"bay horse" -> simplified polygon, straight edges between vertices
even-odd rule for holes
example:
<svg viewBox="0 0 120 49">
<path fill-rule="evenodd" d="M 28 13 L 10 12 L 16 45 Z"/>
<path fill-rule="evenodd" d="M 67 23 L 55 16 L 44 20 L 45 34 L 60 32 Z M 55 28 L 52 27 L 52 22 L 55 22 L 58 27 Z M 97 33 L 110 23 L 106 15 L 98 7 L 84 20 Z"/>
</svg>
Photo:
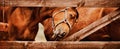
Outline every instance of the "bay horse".
<svg viewBox="0 0 120 49">
<path fill-rule="evenodd" d="M 69 8 L 62 7 L 58 7 L 60 8 L 54 8 L 54 9 L 51 13 L 51 15 L 48 15 L 52 17 L 53 18 L 49 18 L 42 22 L 42 23 L 45 28 L 45 33 L 47 40 L 57 40 L 57 37 L 61 38 L 66 36 L 66 34 L 68 34 L 71 28 L 74 23 L 72 22 L 75 22 L 76 19 L 78 14 L 76 10 L 74 8 L 68 7 Z M 66 14 L 66 12 L 67 12 L 67 13 Z M 47 22 L 47 23 L 46 24 L 46 22 Z M 62 27 L 63 26 L 65 27 Z"/>
<path fill-rule="evenodd" d="M 41 22 L 46 19 L 53 16 L 50 14 L 53 13 L 57 10 L 59 10 L 63 9 L 64 10 L 64 8 L 34 8 L 20 7 L 10 7 L 8 11 L 7 12 L 6 16 L 8 17 L 8 22 L 9 26 L 8 29 L 9 39 L 10 41 L 17 40 L 27 40 L 31 41 L 32 40 L 33 41 L 37 33 L 38 29 L 38 23 Z M 73 19 L 77 17 L 74 17 L 78 14 L 74 13 L 77 12 L 71 8 L 67 9 L 65 9 L 65 10 L 69 10 L 68 13 L 70 14 L 71 18 L 69 18 L 69 20 L 74 21 Z M 66 21 L 67 19 L 66 17 L 66 20 L 63 20 L 68 23 L 64 24 L 62 21 L 63 25 L 66 25 L 66 24 L 70 26 L 68 27 L 71 28 L 72 24 L 71 26 L 72 22 L 68 22 Z M 68 29 L 67 32 L 61 32 L 61 36 L 63 33 L 68 33 Z M 53 39 L 55 35 L 56 36 L 54 33 L 53 35 Z M 60 13 L 63 12 L 63 11 L 60 11 Z M 56 24 L 55 23 L 57 22 L 54 22 L 55 26 Z M 73 12 L 71 12 L 72 10 Z M 56 13 L 55 15 L 57 15 Z M 54 20 L 53 18 L 52 20 Z"/>
<path fill-rule="evenodd" d="M 33 25 L 35 26 L 31 28 L 28 27 L 32 21 L 33 21 L 36 16 L 34 16 L 33 12 L 34 14 L 34 9 L 33 8 L 29 8 L 15 7 L 10 7 L 7 14 L 9 27 L 8 28 L 9 39 L 7 39 L 11 41 L 18 40 L 30 40 L 28 41 L 35 40 L 32 38 L 36 38 L 35 37 L 38 27 L 37 25 Z"/>
<path fill-rule="evenodd" d="M 71 35 L 77 31 L 85 27 L 95 21 L 99 19 L 103 16 L 115 10 L 117 8 L 83 8 L 79 7 L 75 9 L 76 8 L 69 8 L 71 7 L 65 8 L 66 7 L 60 8 L 45 8 L 47 7 L 41 8 L 29 8 L 23 7 L 25 8 L 21 7 L 15 7 L 13 8 L 9 8 L 8 13 L 9 14 L 5 14 L 8 16 L 8 22 L 9 26 L 8 30 L 9 34 L 9 40 L 27 40 L 31 41 L 31 40 L 33 41 L 37 33 L 38 29 L 38 23 L 41 22 L 44 26 L 45 30 L 44 28 L 45 35 L 48 41 L 49 40 L 57 40 L 62 39 Z"/>
<path fill-rule="evenodd" d="M 111 7 L 107 8 L 102 8 L 98 7 L 88 8 L 89 7 L 83 8 L 85 7 L 81 8 L 78 7 L 77 9 L 79 13 L 79 17 L 76 24 L 74 25 L 72 30 L 69 35 L 71 35 L 75 32 L 80 30 L 85 27 L 97 20 L 110 13 L 116 10 L 118 8 L 114 7 L 110 8 Z M 86 40 L 98 40 L 96 41 L 105 40 L 109 40 L 110 37 L 107 27 L 105 27 L 96 32 L 86 38 Z M 75 28 L 77 29 L 74 29 Z M 84 39 L 83 38 L 83 40 L 84 40 Z"/>
<path fill-rule="evenodd" d="M 2 13 L 3 14 L 2 10 L 4 10 L 4 15 L 6 18 L 7 24 L 9 25 L 5 25 L 4 21 L 3 23 L 0 23 L 0 27 L 3 26 L 1 27 L 6 26 L 7 26 L 8 31 L 7 29 L 8 35 L 8 40 L 11 41 L 19 40 L 22 41 L 20 40 L 25 41 L 23 40 L 27 41 L 31 41 L 35 40 L 35 37 L 37 33 L 38 31 L 39 33 L 38 28 L 38 27 L 41 28 L 37 25 L 40 25 L 37 23 L 44 21 L 44 19 L 47 19 L 49 17 L 46 15 L 50 15 L 49 12 L 50 14 L 52 10 L 49 10 L 54 8 L 50 8 L 38 7 L 40 8 L 35 7 L 31 8 L 33 7 L 12 7 L 6 6 L 2 8 L 1 6 L 1 16 L 0 17 L 3 17 Z M 5 29 L 1 30 L 4 31 L 5 31 Z M 1 19 L 2 21 L 2 18 Z"/>
<path fill-rule="evenodd" d="M 9 35 L 8 40 L 11 41 L 19 40 L 22 41 L 20 40 L 25 41 L 23 40 L 28 41 L 33 41 L 34 40 L 38 30 L 38 23 L 36 23 L 32 25 L 31 23 L 33 23 L 35 19 L 39 17 L 39 21 L 44 21 L 42 19 L 44 18 L 40 15 L 38 14 L 43 11 L 39 9 L 41 9 L 42 8 L 38 8 L 26 7 L 10 7 L 6 10 L 5 15 L 7 18 L 8 23 L 7 21 L 8 25 L 8 37 Z"/>
<path fill-rule="evenodd" d="M 77 7 L 75 11 L 75 8 L 71 10 L 70 9 L 68 10 L 67 8 L 68 12 L 67 10 L 66 12 L 66 8 L 59 8 L 53 11 L 52 16 L 53 18 L 46 19 L 43 23 L 43 24 L 45 28 L 45 34 L 47 39 L 50 40 L 57 40 L 64 39 L 64 38 L 69 36 L 85 27 L 97 20 L 113 11 L 114 11 L 118 8 L 95 8 L 97 7 L 92 8 L 84 7 L 85 8 Z M 91 40 L 93 39 L 94 40 L 106 40 L 104 37 L 109 37 L 109 35 L 107 35 L 107 34 L 104 30 L 100 31 L 102 30 L 98 31 L 100 33 L 93 34 L 86 39 Z M 97 35 L 95 36 L 91 36 L 93 35 Z M 99 36 L 98 38 L 97 36 L 98 34 Z M 97 38 L 95 39 L 94 37 L 95 37 Z M 106 35 L 104 36 L 101 35 Z M 51 33 L 52 32 L 54 33 Z M 90 37 L 92 38 L 89 38 Z"/>
<path fill-rule="evenodd" d="M 54 8 L 50 8 L 46 7 L 48 8 L 44 7 L 9 7 L 9 9 L 8 7 L 6 11 L 8 12 L 4 12 L 7 14 L 5 15 L 7 18 L 8 23 L 7 21 L 8 25 L 8 37 L 9 35 L 8 39 L 9 41 L 13 41 L 17 40 L 22 41 L 33 41 L 38 39 L 39 38 L 35 38 L 37 33 L 37 32 L 41 32 L 37 30 L 41 30 L 40 29 L 39 22 L 41 22 L 50 17 L 51 16 L 49 16 L 52 11 Z M 39 29 L 37 28 L 39 27 Z"/>
</svg>

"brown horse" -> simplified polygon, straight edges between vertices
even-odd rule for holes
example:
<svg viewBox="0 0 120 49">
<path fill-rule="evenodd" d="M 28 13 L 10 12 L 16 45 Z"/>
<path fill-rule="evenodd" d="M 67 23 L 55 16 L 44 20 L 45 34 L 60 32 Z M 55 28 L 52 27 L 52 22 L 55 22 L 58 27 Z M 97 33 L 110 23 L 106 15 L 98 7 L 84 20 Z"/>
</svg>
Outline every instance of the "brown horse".
<svg viewBox="0 0 120 49">
<path fill-rule="evenodd" d="M 73 21 L 74 23 L 76 19 L 78 14 L 76 10 L 73 8 L 68 8 L 63 7 L 59 8 L 54 8 L 54 10 L 50 13 L 53 14 L 48 16 L 52 16 L 52 18 L 46 19 L 42 24 L 44 25 L 45 29 L 45 33 L 47 40 L 57 40 L 57 39 L 65 37 L 68 33 L 69 34 L 70 29 L 71 30 L 73 23 L 74 25 Z M 46 22 L 47 22 L 47 23 L 46 24 Z M 65 27 L 62 27 L 63 26 Z"/>
<path fill-rule="evenodd" d="M 74 10 L 72 9 L 72 10 L 70 10 L 72 8 L 68 9 L 68 11 L 65 11 L 66 10 L 66 8 L 59 8 L 53 11 L 52 16 L 53 18 L 50 18 L 44 21 L 43 25 L 45 26 L 45 33 L 48 40 L 59 40 L 59 39 L 62 39 L 69 36 L 87 26 L 93 22 L 101 18 L 102 17 L 106 15 L 109 13 L 117 9 L 117 8 L 81 8 L 81 7 L 78 7 L 76 8 L 77 9 L 77 12 L 76 12 L 76 10 Z M 108 36 L 102 36 L 102 35 L 106 35 L 106 32 L 103 32 L 103 31 L 99 31 L 99 33 L 96 34 L 93 34 L 93 35 L 96 35 L 96 36 L 93 36 L 92 35 L 88 37 L 87 39 L 92 40 L 93 39 L 93 40 L 103 40 L 104 39 L 104 37 L 108 37 Z M 78 18 L 76 13 L 78 12 Z M 99 37 L 97 38 L 97 35 L 99 35 Z M 53 33 L 51 33 L 53 29 Z M 92 37 L 92 39 L 90 38 L 89 37 Z M 93 38 L 96 37 L 96 39 Z M 46 23 L 46 22 L 48 22 Z M 54 27 L 52 28 L 52 27 Z M 74 9 L 75 9 L 75 8 Z M 72 27 L 71 26 L 72 26 Z M 53 38 L 54 38 L 54 39 Z M 100 38 L 101 38 L 101 39 Z M 103 39 L 102 38 L 103 38 Z"/>
<path fill-rule="evenodd" d="M 113 11 L 117 9 L 118 8 L 80 8 L 78 7 L 77 9 L 79 13 L 79 16 L 77 22 L 74 26 L 72 30 L 69 35 L 70 35 L 79 30 L 87 26 L 93 22 L 108 14 Z M 105 33 L 104 31 L 103 35 Z M 74 29 L 75 28 L 77 29 Z M 96 35 L 96 37 L 97 37 L 97 36 Z M 94 36 L 94 38 L 95 38 L 95 37 Z"/>
<path fill-rule="evenodd" d="M 54 8 L 47 8 L 41 7 L 43 8 L 39 7 L 40 8 L 32 7 L 9 7 L 7 11 L 6 17 L 9 19 L 7 19 L 8 21 L 8 26 L 9 24 L 8 28 L 8 32 L 9 36 L 8 40 L 13 40 L 11 41 L 16 40 L 24 40 L 31 41 L 32 40 L 33 41 L 34 40 L 36 35 L 38 31 L 38 23 L 43 21 L 48 18 L 49 18 L 48 14 L 49 16 L 52 10 L 50 10 Z"/>
<path fill-rule="evenodd" d="M 55 33 L 53 36 L 53 33 L 52 33 L 52 36 L 53 38 L 55 38 L 54 36 L 56 36 L 56 33 L 58 30 L 63 29 L 63 31 L 67 31 L 67 32 L 61 32 L 61 34 L 59 36 L 62 36 L 62 35 L 64 36 L 63 34 L 65 33 L 65 34 L 68 34 L 69 31 L 72 25 L 73 25 L 73 21 L 76 21 L 74 20 L 76 17 L 77 14 L 76 14 L 76 11 L 75 10 L 73 10 L 73 8 L 64 9 L 64 8 L 45 8 L 43 7 L 43 8 L 27 8 L 25 7 L 23 8 L 23 7 L 10 7 L 7 14 L 6 14 L 8 18 L 8 24 L 9 24 L 9 27 L 8 26 L 9 40 L 34 40 L 35 37 L 37 33 L 38 30 L 38 23 L 44 21 L 45 19 L 52 17 L 53 15 L 50 14 L 58 15 L 57 14 L 54 14 L 54 12 L 61 10 L 61 9 L 63 9 L 63 11 L 60 11 L 61 14 L 64 14 L 62 12 L 64 12 L 64 10 L 67 10 L 67 11 L 65 11 L 65 14 L 66 12 L 69 12 L 67 13 L 67 16 L 65 16 L 66 17 L 66 20 L 63 20 L 63 22 L 60 22 L 60 24 L 62 24 L 63 26 L 66 25 L 67 27 L 65 29 L 67 29 L 67 30 L 65 30 L 63 28 L 57 27 L 57 28 L 59 28 L 59 29 L 56 29 L 56 27 L 54 27 L 51 29 L 56 30 L 56 31 L 51 31 Z M 55 26 L 56 26 L 56 22 L 53 22 L 53 24 L 55 24 Z M 61 18 L 64 18 L 62 17 L 63 15 L 61 15 Z M 71 18 L 68 17 L 70 15 Z M 51 20 L 54 21 L 54 19 Z M 68 22 L 68 20 L 71 20 Z M 52 37 L 49 37 L 49 39 Z M 69 19 L 67 19 L 67 18 L 69 18 Z M 59 26 L 59 24 L 57 26 Z M 67 26 L 68 24 L 69 26 Z M 69 27 L 69 29 L 67 29 Z M 56 16 L 55 16 L 57 18 Z M 60 26 L 62 26 L 60 25 Z M 59 12 L 58 13 L 59 13 Z M 56 21 L 56 20 L 55 20 Z M 72 21 L 72 22 L 71 22 Z M 67 25 L 66 25 L 67 24 Z M 54 26 L 54 25 L 53 25 Z M 54 29 L 53 28 L 54 28 Z M 61 30 L 62 31 L 62 30 Z M 48 32 L 47 32 L 48 33 Z"/>
<path fill-rule="evenodd" d="M 38 10 L 42 8 L 31 8 L 27 7 L 29 8 L 25 7 L 7 7 L 9 8 L 5 7 L 3 8 L 7 8 L 5 12 L 4 10 L 5 14 L 4 12 L 5 15 L 3 16 L 7 17 L 7 20 L 5 20 L 9 22 L 7 22 L 9 26 L 8 27 L 8 33 L 9 35 L 8 40 L 30 40 L 28 41 L 32 40 L 33 41 L 35 37 L 38 30 L 38 23 L 37 23 L 33 25 L 30 23 L 34 23 L 32 22 L 37 18 L 38 18 L 39 15 L 37 15 L 40 11 Z M 41 20 L 40 17 L 39 19 Z"/>
<path fill-rule="evenodd" d="M 73 24 L 73 21 L 75 21 L 77 15 L 77 11 L 76 10 L 74 10 L 74 8 L 69 8 L 67 9 L 68 8 L 64 9 L 64 8 L 54 8 L 53 6 L 52 8 L 45 7 L 45 8 L 44 7 L 40 10 L 40 12 L 38 12 L 38 14 L 37 14 L 38 16 L 36 17 L 36 19 L 34 20 L 35 21 L 30 23 L 30 25 L 28 26 L 30 28 L 33 27 L 34 25 L 37 24 L 37 23 L 42 22 L 42 24 L 44 25 L 45 28 L 45 33 L 48 40 L 50 40 L 56 38 L 56 35 L 57 33 L 55 32 L 60 31 L 60 29 L 63 29 L 63 31 L 66 31 L 66 32 L 60 32 L 58 33 L 59 36 L 64 36 L 64 34 L 68 34 L 68 32 L 69 32 Z M 49 21 L 54 21 L 54 18 L 53 17 L 54 17 L 52 14 L 54 14 L 57 19 L 56 15 L 57 15 L 56 11 L 59 11 L 58 13 L 61 13 L 62 15 L 61 15 L 61 18 L 64 18 L 63 16 L 65 15 L 62 14 L 65 14 L 66 12 L 69 12 L 67 13 L 67 16 L 65 16 L 67 18 L 63 19 L 63 21 L 56 24 L 56 22 L 51 22 L 49 23 L 49 22 L 46 22 L 46 21 L 48 21 L 48 19 L 50 19 L 53 18 L 52 20 Z M 64 28 L 57 27 L 57 29 L 56 29 L 56 26 L 59 26 L 59 23 L 62 24 L 63 26 L 65 25 L 65 26 L 67 26 L 67 27 L 65 28 L 66 30 L 64 30 Z M 43 22 L 41 20 L 45 20 L 45 21 L 43 21 Z M 47 29 L 49 27 L 50 30 Z M 67 11 L 64 11 L 64 10 L 67 10 Z M 68 22 L 68 20 L 71 20 Z M 55 34 L 53 34 L 53 31 Z M 59 21 L 62 19 L 58 20 Z M 69 19 L 67 19 L 68 17 Z M 44 22 L 46 22 L 45 24 Z M 46 25 L 48 26 L 46 27 Z M 67 25 L 69 25 L 68 27 Z M 69 28 L 68 30 L 67 28 Z M 52 30 L 55 30 L 55 31 Z M 70 18 L 69 17 L 70 16 Z M 47 18 L 49 18 L 47 19 Z M 66 25 L 66 24 L 68 24 Z M 62 26 L 60 25 L 60 26 Z M 47 31 L 49 31 L 47 32 Z M 59 34 L 60 33 L 60 35 Z M 60 11 L 59 11 L 60 10 Z M 45 12 L 44 11 L 45 11 Z M 64 13 L 63 13 L 64 12 Z M 56 13 L 56 14 L 55 13 Z M 59 17 L 60 18 L 60 17 Z M 66 19 L 66 20 L 65 20 Z M 56 21 L 56 20 L 55 20 Z M 72 21 L 72 22 L 71 22 Z M 52 23 L 52 24 L 51 24 Z M 53 27 L 52 27 L 53 26 Z M 62 30 L 61 30 L 62 31 Z"/>
<path fill-rule="evenodd" d="M 8 17 L 7 15 L 8 19 L 8 23 L 9 25 L 8 30 L 9 36 L 9 40 L 34 40 L 37 30 L 37 27 L 39 26 L 35 25 L 33 26 L 35 27 L 30 28 L 28 27 L 31 22 L 33 21 L 36 16 L 35 16 L 31 13 L 34 13 L 34 9 L 32 8 L 28 8 L 16 7 L 18 8 L 14 7 L 11 7 L 9 11 L 8 12 Z"/>
<path fill-rule="evenodd" d="M 115 10 L 117 8 L 81 8 L 79 7 L 75 9 L 76 8 L 45 8 L 47 7 L 40 8 L 36 8 L 16 7 L 18 8 L 14 7 L 15 8 L 11 7 L 10 7 L 8 11 L 6 12 L 9 12 L 5 15 L 8 17 L 8 22 L 9 26 L 8 30 L 9 34 L 9 40 L 34 40 L 35 37 L 38 30 L 38 23 L 41 21 L 45 28 L 45 33 L 47 40 L 58 40 L 69 36 L 81 29 L 85 27 L 95 21 L 99 19 L 103 16 Z M 92 37 L 94 36 L 89 36 Z"/>
<path fill-rule="evenodd" d="M 50 10 L 54 8 L 46 8 L 42 7 L 36 8 L 37 7 L 31 8 L 33 7 L 29 8 L 31 7 L 9 7 L 5 6 L 7 7 L 1 7 L 0 11 L 1 13 L 0 12 L 1 16 L 0 15 L 1 18 L 0 19 L 2 23 L 0 23 L 0 28 L 2 27 L 1 31 L 5 31 L 5 29 L 3 29 L 3 26 L 7 26 L 8 31 L 7 29 L 7 31 L 9 35 L 8 40 L 30 40 L 28 41 L 33 40 L 34 40 L 38 30 L 38 23 L 43 21 L 48 18 L 50 17 L 46 15 L 50 15 L 49 12 L 50 14 L 52 10 Z M 9 24 L 5 25 L 7 23 L 3 22 L 3 18 L 7 18 L 4 20 Z M 4 15 L 3 13 L 4 10 Z"/>
<path fill-rule="evenodd" d="M 89 41 L 92 40 L 92 41 L 95 40 L 95 41 L 110 41 L 111 40 L 113 41 L 113 39 L 116 39 L 119 40 L 118 38 L 120 37 L 115 37 L 116 36 L 120 35 L 120 34 L 117 34 L 112 31 L 114 29 L 117 31 L 117 28 L 119 28 L 118 26 L 117 28 L 114 28 L 114 26 L 116 26 L 116 25 L 112 25 L 113 27 L 111 28 L 109 27 L 109 25 L 111 25 L 112 23 L 114 23 L 113 21 L 111 24 L 108 25 L 108 26 L 106 26 L 103 28 L 90 35 L 91 35 L 82 40 L 89 40 Z M 102 18 L 104 16 L 116 10 L 116 9 L 119 9 L 117 7 L 111 7 L 111 8 L 109 7 L 109 8 L 103 8 Z M 111 34 L 115 36 L 111 36 Z M 119 31 L 117 33 L 119 33 Z M 112 29 L 112 30 L 109 29 Z M 119 24 L 119 23 L 118 24 Z M 112 33 L 111 32 L 112 32 Z M 113 38 L 114 37 L 114 38 Z"/>
</svg>

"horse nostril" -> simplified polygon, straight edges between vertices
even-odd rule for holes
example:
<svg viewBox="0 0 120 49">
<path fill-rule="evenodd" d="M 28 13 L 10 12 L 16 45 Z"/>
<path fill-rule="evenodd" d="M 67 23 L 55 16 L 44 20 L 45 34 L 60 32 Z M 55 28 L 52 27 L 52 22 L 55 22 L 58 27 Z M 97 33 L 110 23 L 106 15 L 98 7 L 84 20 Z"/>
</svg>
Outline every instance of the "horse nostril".
<svg viewBox="0 0 120 49">
<path fill-rule="evenodd" d="M 64 31 L 62 34 L 58 35 L 60 38 L 64 37 L 66 34 Z"/>
<path fill-rule="evenodd" d="M 63 36 L 67 35 L 66 34 L 66 32 L 64 32 L 60 35 Z"/>
<path fill-rule="evenodd" d="M 53 39 L 51 40 L 55 40 L 57 36 L 56 34 L 53 34 L 51 38 Z"/>
</svg>

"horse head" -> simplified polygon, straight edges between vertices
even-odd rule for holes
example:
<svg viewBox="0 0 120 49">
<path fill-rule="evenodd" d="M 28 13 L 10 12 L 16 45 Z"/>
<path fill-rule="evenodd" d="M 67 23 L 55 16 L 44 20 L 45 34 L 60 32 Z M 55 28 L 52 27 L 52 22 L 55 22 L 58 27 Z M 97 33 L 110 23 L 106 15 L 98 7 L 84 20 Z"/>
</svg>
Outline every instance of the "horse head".
<svg viewBox="0 0 120 49">
<path fill-rule="evenodd" d="M 68 8 L 70 7 L 66 8 L 58 8 L 53 11 L 52 16 L 52 23 L 53 31 L 52 40 L 56 40 L 66 37 L 69 33 L 72 27 L 72 26 L 75 22 L 77 18 L 78 13 L 76 12 L 78 11 L 73 8 Z"/>
</svg>

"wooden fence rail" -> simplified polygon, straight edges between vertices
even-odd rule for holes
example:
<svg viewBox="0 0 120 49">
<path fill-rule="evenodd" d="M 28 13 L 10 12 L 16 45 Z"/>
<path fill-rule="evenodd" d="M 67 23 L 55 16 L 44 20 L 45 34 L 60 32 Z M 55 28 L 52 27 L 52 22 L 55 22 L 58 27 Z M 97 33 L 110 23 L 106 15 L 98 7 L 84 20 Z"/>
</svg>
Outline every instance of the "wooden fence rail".
<svg viewBox="0 0 120 49">
<path fill-rule="evenodd" d="M 28 7 L 67 7 L 65 6 L 70 7 L 76 7 L 80 6 L 85 7 L 120 7 L 120 1 L 118 0 L 1 0 L 0 2 L 0 6 L 1 5 L 5 6 L 3 5 L 8 6 L 15 6 Z"/>
<path fill-rule="evenodd" d="M 94 42 L 96 41 L 92 42 L 94 41 L 90 42 L 91 41 L 87 42 L 89 41 L 83 42 L 69 42 L 71 41 L 63 42 L 58 41 L 60 42 L 56 41 L 52 42 L 53 41 L 43 42 L 37 42 L 23 41 L 19 41 L 9 42 L 11 41 L 7 42 L 8 41 L 4 42 L 0 42 L 0 49 L 119 49 L 120 47 L 120 42 Z"/>
</svg>

